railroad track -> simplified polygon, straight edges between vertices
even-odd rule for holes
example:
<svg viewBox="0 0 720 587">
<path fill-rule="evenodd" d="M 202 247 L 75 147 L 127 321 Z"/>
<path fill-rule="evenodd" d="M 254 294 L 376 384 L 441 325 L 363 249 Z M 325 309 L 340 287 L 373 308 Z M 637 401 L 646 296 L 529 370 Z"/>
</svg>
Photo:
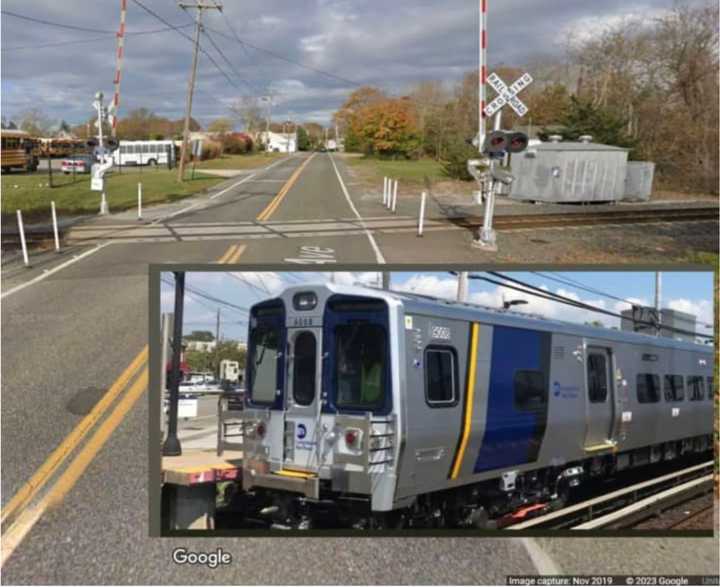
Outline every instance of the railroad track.
<svg viewBox="0 0 720 587">
<path fill-rule="evenodd" d="M 661 222 L 683 222 L 717 220 L 720 216 L 718 208 L 714 206 L 683 209 L 618 210 L 595 212 L 577 212 L 508 216 L 496 216 L 494 220 L 494 227 L 498 230 L 513 230 L 535 228 L 547 228 L 571 226 L 586 226 L 616 224 L 641 224 Z M 477 216 L 449 219 L 454 224 L 470 229 L 482 226 L 484 218 Z"/>
<path fill-rule="evenodd" d="M 668 529 L 682 529 L 694 520 L 698 518 L 707 514 L 707 512 L 714 510 L 714 505 L 709 505 L 709 506 L 702 508 L 690 513 L 680 520 L 673 523 L 666 528 Z"/>
<path fill-rule="evenodd" d="M 666 510 L 713 491 L 713 462 L 709 461 L 671 473 L 574 504 L 565 508 L 516 524 L 506 526 L 507 530 L 565 529 L 580 530 L 615 529 L 630 528 L 645 519 L 660 514 Z M 685 523 L 687 518 L 677 524 Z"/>
</svg>

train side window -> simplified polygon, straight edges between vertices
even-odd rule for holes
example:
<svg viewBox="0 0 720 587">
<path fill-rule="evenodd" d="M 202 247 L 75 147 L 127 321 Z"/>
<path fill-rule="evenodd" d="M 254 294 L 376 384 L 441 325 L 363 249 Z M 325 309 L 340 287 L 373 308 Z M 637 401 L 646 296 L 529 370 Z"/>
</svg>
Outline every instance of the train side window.
<svg viewBox="0 0 720 587">
<path fill-rule="evenodd" d="M 590 403 L 603 403 L 607 400 L 608 392 L 608 377 L 606 356 L 602 354 L 590 354 L 588 357 L 588 395 Z"/>
<path fill-rule="evenodd" d="M 714 396 L 715 392 L 714 383 L 714 378 L 713 376 L 709 376 L 708 378 L 707 376 L 707 390 L 708 392 L 706 397 L 708 400 L 712 400 Z"/>
<path fill-rule="evenodd" d="M 645 373 L 643 374 L 638 374 L 636 380 L 637 398 L 639 403 L 656 403 L 660 401 L 660 379 L 658 375 L 654 374 Z"/>
<path fill-rule="evenodd" d="M 689 393 L 689 397 L 690 401 L 701 401 L 705 398 L 704 384 L 704 380 L 702 376 L 689 376 L 687 379 L 687 384 Z"/>
<path fill-rule="evenodd" d="M 517 370 L 514 376 L 514 402 L 517 409 L 525 411 L 535 411 L 543 409 L 547 403 L 547 391 L 546 378 L 543 372 L 532 370 Z"/>
<path fill-rule="evenodd" d="M 445 407 L 457 405 L 458 400 L 458 383 L 456 354 L 453 348 L 435 346 L 426 348 L 425 355 L 425 390 L 426 402 L 432 407 Z"/>
<path fill-rule="evenodd" d="M 665 400 L 669 402 L 676 402 L 683 401 L 685 396 L 684 383 L 684 378 L 680 375 L 665 375 L 664 382 L 664 388 Z"/>
</svg>

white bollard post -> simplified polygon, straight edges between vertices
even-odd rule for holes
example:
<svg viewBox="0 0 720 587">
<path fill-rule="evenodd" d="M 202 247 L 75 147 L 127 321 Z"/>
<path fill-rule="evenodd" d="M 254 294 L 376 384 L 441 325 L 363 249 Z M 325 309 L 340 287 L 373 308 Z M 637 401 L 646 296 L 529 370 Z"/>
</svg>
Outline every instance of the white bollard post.
<svg viewBox="0 0 720 587">
<path fill-rule="evenodd" d="M 397 200 L 398 188 L 398 180 L 395 180 L 393 193 L 392 202 L 392 214 L 396 213 Z"/>
<path fill-rule="evenodd" d="M 138 183 L 138 220 L 142 220 L 142 183 Z"/>
<path fill-rule="evenodd" d="M 53 227 L 55 246 L 56 252 L 60 252 L 59 234 L 58 229 L 55 201 L 51 201 L 51 208 Z"/>
<path fill-rule="evenodd" d="M 423 236 L 424 224 L 424 217 L 426 208 L 426 204 L 427 192 L 423 191 L 421 197 L 421 202 L 419 215 L 418 234 L 419 238 Z"/>
<path fill-rule="evenodd" d="M 383 194 L 383 205 L 387 207 L 388 189 L 389 181 L 387 177 L 384 177 Z"/>
<path fill-rule="evenodd" d="M 17 218 L 22 251 L 25 266 L 29 266 L 29 261 L 26 242 L 25 238 L 24 229 L 21 210 L 17 210 Z"/>
</svg>

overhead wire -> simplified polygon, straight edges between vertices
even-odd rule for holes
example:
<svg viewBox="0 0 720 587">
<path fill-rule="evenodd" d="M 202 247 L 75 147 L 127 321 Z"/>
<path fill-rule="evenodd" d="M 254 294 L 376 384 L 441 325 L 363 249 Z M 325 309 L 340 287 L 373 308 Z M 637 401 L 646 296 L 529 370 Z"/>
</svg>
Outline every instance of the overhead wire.
<svg viewBox="0 0 720 587">
<path fill-rule="evenodd" d="M 501 273 L 490 271 L 488 274 L 500 279 L 504 280 L 515 285 L 499 282 L 486 277 L 474 275 L 469 276 L 470 279 L 478 279 L 527 294 L 535 296 L 571 306 L 620 319 L 625 318 L 620 314 L 582 302 L 557 294 L 548 291 L 519 280 L 505 276 Z M 706 339 L 713 339 L 713 336 L 694 332 L 651 322 L 639 320 L 633 320 L 637 324 L 644 325 L 660 329 L 669 332 L 694 336 Z"/>
<path fill-rule="evenodd" d="M 548 274 L 540 272 L 531 272 L 535 275 L 572 287 L 610 299 L 631 305 L 632 306 L 637 304 L 631 301 L 585 285 L 577 281 L 571 280 L 570 278 L 558 277 Z"/>
</svg>

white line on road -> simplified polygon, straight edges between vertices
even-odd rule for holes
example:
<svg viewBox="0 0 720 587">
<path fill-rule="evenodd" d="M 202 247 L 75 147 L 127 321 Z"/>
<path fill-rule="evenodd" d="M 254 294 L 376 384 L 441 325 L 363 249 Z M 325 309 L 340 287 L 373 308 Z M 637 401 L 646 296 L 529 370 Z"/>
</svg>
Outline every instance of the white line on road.
<svg viewBox="0 0 720 587">
<path fill-rule="evenodd" d="M 279 160 L 245 177 L 241 180 L 224 189 L 210 197 L 209 199 L 213 200 L 221 196 L 240 185 L 249 181 L 258 175 L 266 172 L 280 163 L 291 159 L 293 157 L 287 157 Z M 158 223 L 174 217 L 196 208 L 206 203 L 205 201 L 201 201 L 173 213 L 167 216 L 161 217 L 150 223 L 150 225 L 154 225 Z"/>
<path fill-rule="evenodd" d="M 57 266 L 50 270 L 46 270 L 40 275 L 1 294 L 0 299 L 3 299 L 36 283 L 37 283 L 71 265 L 97 252 L 101 249 L 112 244 L 117 244 L 112 242 L 104 242 L 99 244 L 94 248 L 74 257 L 68 261 Z M 214 199 L 222 195 L 237 186 L 251 179 L 257 174 L 266 172 L 273 167 L 285 161 L 292 159 L 292 157 L 288 157 L 279 160 L 264 168 L 248 176 L 211 197 L 210 199 Z M 204 202 L 200 202 L 170 215 L 155 220 L 148 225 L 153 225 L 191 209 Z"/>
<path fill-rule="evenodd" d="M 533 538 L 518 538 L 522 544 L 534 565 L 537 571 L 541 575 L 563 575 L 563 571 L 559 566 L 539 545 Z"/>
<path fill-rule="evenodd" d="M 363 227 L 366 234 L 375 253 L 377 262 L 379 264 L 386 264 L 385 259 L 380 250 L 372 234 L 368 229 L 363 218 L 359 213 L 352 201 L 346 186 L 345 185 L 339 172 L 332 155 L 328 154 L 345 196 L 349 205 Z"/>
<path fill-rule="evenodd" d="M 3 299 L 15 293 L 24 289 L 29 286 L 39 282 L 53 274 L 89 256 L 112 243 L 106 242 L 97 245 L 96 247 L 76 256 L 62 264 L 44 272 L 38 276 L 29 281 L 19 285 L 0 295 L 0 299 Z"/>
</svg>

